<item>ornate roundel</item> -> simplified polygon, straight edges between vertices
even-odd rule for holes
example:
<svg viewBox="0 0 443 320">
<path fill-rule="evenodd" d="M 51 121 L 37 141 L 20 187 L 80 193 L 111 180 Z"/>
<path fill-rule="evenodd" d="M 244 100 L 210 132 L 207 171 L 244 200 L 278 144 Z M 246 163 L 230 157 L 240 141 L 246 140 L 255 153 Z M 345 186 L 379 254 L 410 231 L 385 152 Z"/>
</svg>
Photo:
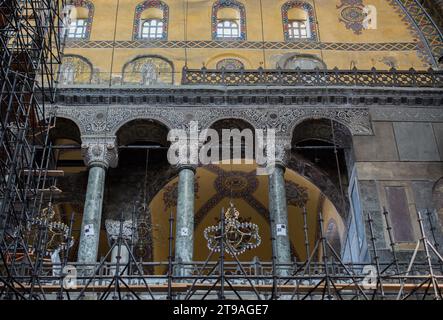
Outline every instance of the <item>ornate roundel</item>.
<svg viewBox="0 0 443 320">
<path fill-rule="evenodd" d="M 354 6 L 350 7 L 347 7 L 342 10 L 341 13 L 342 18 L 346 21 L 351 22 L 358 22 L 362 23 L 365 17 L 365 15 L 362 8 Z"/>
<path fill-rule="evenodd" d="M 258 181 L 255 175 L 247 172 L 237 171 L 227 172 L 223 171 L 223 173 L 218 176 L 214 182 L 215 188 L 219 194 L 227 196 L 231 196 L 235 198 L 241 198 L 248 194 L 254 193 L 257 189 L 258 185 Z"/>
<path fill-rule="evenodd" d="M 231 190 L 234 192 L 241 192 L 245 190 L 248 186 L 248 180 L 246 177 L 238 176 L 227 176 L 223 182 L 223 188 L 228 191 Z"/>
</svg>

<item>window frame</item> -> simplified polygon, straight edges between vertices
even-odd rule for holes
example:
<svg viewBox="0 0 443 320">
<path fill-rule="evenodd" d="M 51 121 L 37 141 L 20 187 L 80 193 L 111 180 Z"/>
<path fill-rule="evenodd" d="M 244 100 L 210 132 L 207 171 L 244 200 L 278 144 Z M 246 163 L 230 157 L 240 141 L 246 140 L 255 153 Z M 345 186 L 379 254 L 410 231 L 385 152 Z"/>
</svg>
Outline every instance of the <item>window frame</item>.
<svg viewBox="0 0 443 320">
<path fill-rule="evenodd" d="M 305 20 L 289 20 L 288 23 L 288 38 L 292 40 L 302 39 L 310 39 L 309 21 Z M 296 36 L 294 31 L 298 31 L 298 37 L 297 34 Z M 305 31 L 305 35 L 302 35 L 302 31 Z M 298 26 L 294 26 L 297 22 Z M 304 27 L 301 27 L 303 23 Z"/>
<path fill-rule="evenodd" d="M 214 3 L 212 7 L 211 26 L 212 39 L 222 41 L 245 41 L 247 33 L 246 22 L 246 13 L 245 6 L 241 2 L 234 0 L 219 0 Z M 218 33 L 218 26 L 221 21 L 234 21 L 238 26 L 238 36 L 232 37 L 220 37 Z M 225 8 L 230 8 L 238 11 L 239 17 L 238 19 L 219 19 L 219 11 Z"/>
<path fill-rule="evenodd" d="M 88 14 L 87 17 L 77 18 L 73 20 L 70 24 L 79 20 L 84 20 L 84 25 L 83 27 L 84 31 L 82 37 L 69 37 L 71 25 L 64 27 L 62 32 L 64 33 L 63 35 L 66 41 L 72 41 L 89 40 L 91 32 L 95 8 L 92 2 L 87 0 L 74 0 L 69 5 L 75 8 L 84 8 L 88 10 Z"/>
<path fill-rule="evenodd" d="M 135 12 L 133 28 L 133 40 L 138 41 L 136 40 L 145 41 L 167 40 L 168 34 L 169 24 L 169 9 L 168 5 L 163 2 L 158 0 L 154 1 L 149 1 L 149 0 L 138 4 L 135 9 Z M 150 38 L 148 37 L 142 38 L 143 23 L 147 20 L 159 20 L 163 22 L 163 29 L 162 37 Z M 152 8 L 161 10 L 163 14 L 163 18 L 161 19 L 155 18 L 141 19 L 143 12 Z"/>
<path fill-rule="evenodd" d="M 317 29 L 315 12 L 313 6 L 309 3 L 303 1 L 291 0 L 282 5 L 281 9 L 282 15 L 282 21 L 284 40 L 288 42 L 301 41 L 318 41 L 318 33 Z M 300 38 L 290 36 L 290 23 L 298 20 L 288 18 L 288 12 L 294 8 L 302 10 L 306 12 L 307 16 L 306 22 L 307 34 L 306 38 Z"/>
<path fill-rule="evenodd" d="M 81 18 L 83 19 L 76 19 L 70 23 L 69 27 L 67 28 L 67 32 L 66 37 L 71 40 L 73 40 L 86 39 L 87 33 L 88 23 L 87 19 Z M 79 26 L 78 22 L 82 22 L 82 26 Z M 75 28 L 74 32 L 70 31 Z M 82 30 L 79 33 L 78 30 Z"/>
<path fill-rule="evenodd" d="M 218 21 L 217 19 L 216 34 L 217 38 L 222 39 L 232 39 L 232 40 L 241 38 L 241 25 L 236 20 L 224 19 L 219 19 Z M 236 35 L 232 34 L 234 30 L 237 30 Z M 225 32 L 229 29 L 229 35 Z M 228 25 L 227 27 L 226 23 L 230 23 L 229 27 Z M 218 30 L 222 30 L 221 34 Z M 222 24 L 222 26 L 219 25 Z M 235 27 L 232 26 L 235 25 Z"/>
<path fill-rule="evenodd" d="M 157 19 L 154 18 L 150 19 L 146 19 L 140 22 L 140 28 L 139 39 L 144 40 L 159 40 L 163 39 L 164 35 L 164 27 L 165 27 L 163 19 Z M 156 25 L 149 24 L 149 25 L 145 27 L 146 22 L 147 23 L 151 23 L 153 22 L 157 23 L 156 24 Z M 144 32 L 145 28 L 147 29 L 147 33 Z M 156 30 L 153 33 L 152 30 Z M 161 26 L 158 25 L 161 23 Z"/>
</svg>

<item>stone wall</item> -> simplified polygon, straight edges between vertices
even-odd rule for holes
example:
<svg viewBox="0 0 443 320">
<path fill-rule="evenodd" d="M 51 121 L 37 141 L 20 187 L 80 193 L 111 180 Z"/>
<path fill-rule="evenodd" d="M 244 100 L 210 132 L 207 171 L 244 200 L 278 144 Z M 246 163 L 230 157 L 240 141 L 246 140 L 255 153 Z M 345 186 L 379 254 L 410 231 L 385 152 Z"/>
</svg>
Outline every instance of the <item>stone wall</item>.
<svg viewBox="0 0 443 320">
<path fill-rule="evenodd" d="M 381 258 L 390 259 L 390 244 L 384 217 L 382 213 L 385 206 L 388 211 L 394 238 L 398 243 L 397 250 L 411 253 L 415 246 L 416 241 L 420 239 L 420 231 L 418 222 L 417 212 L 421 212 L 426 235 L 432 243 L 443 244 L 443 236 L 439 214 L 441 203 L 433 199 L 433 190 L 437 182 L 443 175 L 443 128 L 443 123 L 439 122 L 391 121 L 372 121 L 374 136 L 354 136 L 353 141 L 356 160 L 355 167 L 355 176 L 357 181 L 363 219 L 368 220 L 368 213 L 372 214 L 376 249 L 382 249 Z M 366 223 L 366 241 L 368 245 L 369 255 L 372 247 L 370 231 Z M 365 252 L 360 252 L 360 258 L 367 256 Z M 410 256 L 399 254 L 404 258 Z"/>
</svg>

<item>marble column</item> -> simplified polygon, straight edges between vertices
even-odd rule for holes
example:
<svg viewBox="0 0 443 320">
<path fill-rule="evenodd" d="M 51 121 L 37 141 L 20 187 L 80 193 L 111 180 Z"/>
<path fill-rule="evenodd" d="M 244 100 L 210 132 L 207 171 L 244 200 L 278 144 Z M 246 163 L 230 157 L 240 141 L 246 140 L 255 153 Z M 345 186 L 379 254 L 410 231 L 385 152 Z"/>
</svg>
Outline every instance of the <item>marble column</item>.
<svg viewBox="0 0 443 320">
<path fill-rule="evenodd" d="M 118 156 L 116 148 L 113 143 L 98 143 L 94 142 L 89 144 L 82 144 L 82 150 L 85 162 L 89 169 L 88 183 L 86 193 L 83 215 L 78 255 L 77 261 L 81 263 L 95 263 L 97 259 L 101 226 L 101 220 L 105 181 L 106 171 L 108 167 L 113 167 L 117 166 Z"/>
<path fill-rule="evenodd" d="M 136 234 L 132 234 L 135 232 L 132 220 L 127 220 L 122 222 L 122 223 L 118 220 L 111 220 L 109 219 L 105 221 L 105 225 L 107 233 L 110 246 L 115 245 L 111 253 L 111 262 L 110 275 L 115 275 L 117 271 L 117 263 L 119 264 L 118 273 L 121 275 L 128 275 L 128 268 L 125 268 L 129 261 L 130 255 L 130 249 L 131 241 L 136 242 Z"/>
<path fill-rule="evenodd" d="M 177 202 L 176 225 L 175 250 L 175 263 L 191 263 L 193 260 L 194 225 L 194 176 L 196 167 L 191 165 L 181 165 L 179 168 L 178 195 Z M 191 266 L 188 267 L 177 265 L 174 272 L 178 276 L 186 276 L 191 274 L 192 270 Z"/>
<path fill-rule="evenodd" d="M 289 151 L 284 148 L 276 148 L 276 157 L 272 164 L 273 168 L 268 178 L 269 184 L 269 208 L 271 223 L 272 244 L 273 252 L 277 266 L 276 270 L 276 275 L 283 276 L 289 275 L 289 268 L 286 266 L 278 266 L 280 264 L 291 264 L 291 255 L 289 234 L 288 225 L 288 215 L 286 193 L 284 175 L 286 166 L 284 162 Z"/>
</svg>

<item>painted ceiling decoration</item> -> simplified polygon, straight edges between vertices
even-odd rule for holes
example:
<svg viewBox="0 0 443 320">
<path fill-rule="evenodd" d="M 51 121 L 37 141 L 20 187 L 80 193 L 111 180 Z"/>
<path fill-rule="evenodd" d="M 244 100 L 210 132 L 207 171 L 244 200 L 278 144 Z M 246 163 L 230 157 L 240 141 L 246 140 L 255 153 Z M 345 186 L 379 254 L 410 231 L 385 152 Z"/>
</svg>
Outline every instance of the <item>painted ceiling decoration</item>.
<svg viewBox="0 0 443 320">
<path fill-rule="evenodd" d="M 195 218 L 195 223 L 197 224 L 202 221 L 206 214 L 218 205 L 224 198 L 240 199 L 244 200 L 262 216 L 268 219 L 269 213 L 265 206 L 252 195 L 258 189 L 258 181 L 255 169 L 249 172 L 239 171 L 227 171 L 215 165 L 210 165 L 203 167 L 203 168 L 217 175 L 217 176 L 214 182 L 214 186 L 216 193 L 207 201 L 204 204 L 196 213 Z"/>
<path fill-rule="evenodd" d="M 196 226 L 204 219 L 205 215 L 218 205 L 224 198 L 237 199 L 241 199 L 245 201 L 262 216 L 267 219 L 269 218 L 269 213 L 266 207 L 257 199 L 252 195 L 257 191 L 259 183 L 255 170 L 247 172 L 243 171 L 228 171 L 216 165 L 209 165 L 202 168 L 217 175 L 213 186 L 216 192 L 211 198 L 206 201 L 200 209 L 196 212 L 195 219 Z M 292 181 L 286 181 L 286 188 L 288 203 L 296 207 L 303 208 L 309 199 L 307 188 L 300 185 Z M 177 203 L 177 199 L 178 181 L 164 187 L 163 201 L 166 209 L 171 209 L 176 207 Z M 197 175 L 194 189 L 196 199 L 199 199 L 198 192 L 200 188 L 199 179 Z"/>
<path fill-rule="evenodd" d="M 309 199 L 309 197 L 307 188 L 300 185 L 292 181 L 287 181 L 286 179 L 286 196 L 288 200 L 288 204 L 291 205 L 301 208 L 305 207 L 307 202 Z"/>
</svg>

